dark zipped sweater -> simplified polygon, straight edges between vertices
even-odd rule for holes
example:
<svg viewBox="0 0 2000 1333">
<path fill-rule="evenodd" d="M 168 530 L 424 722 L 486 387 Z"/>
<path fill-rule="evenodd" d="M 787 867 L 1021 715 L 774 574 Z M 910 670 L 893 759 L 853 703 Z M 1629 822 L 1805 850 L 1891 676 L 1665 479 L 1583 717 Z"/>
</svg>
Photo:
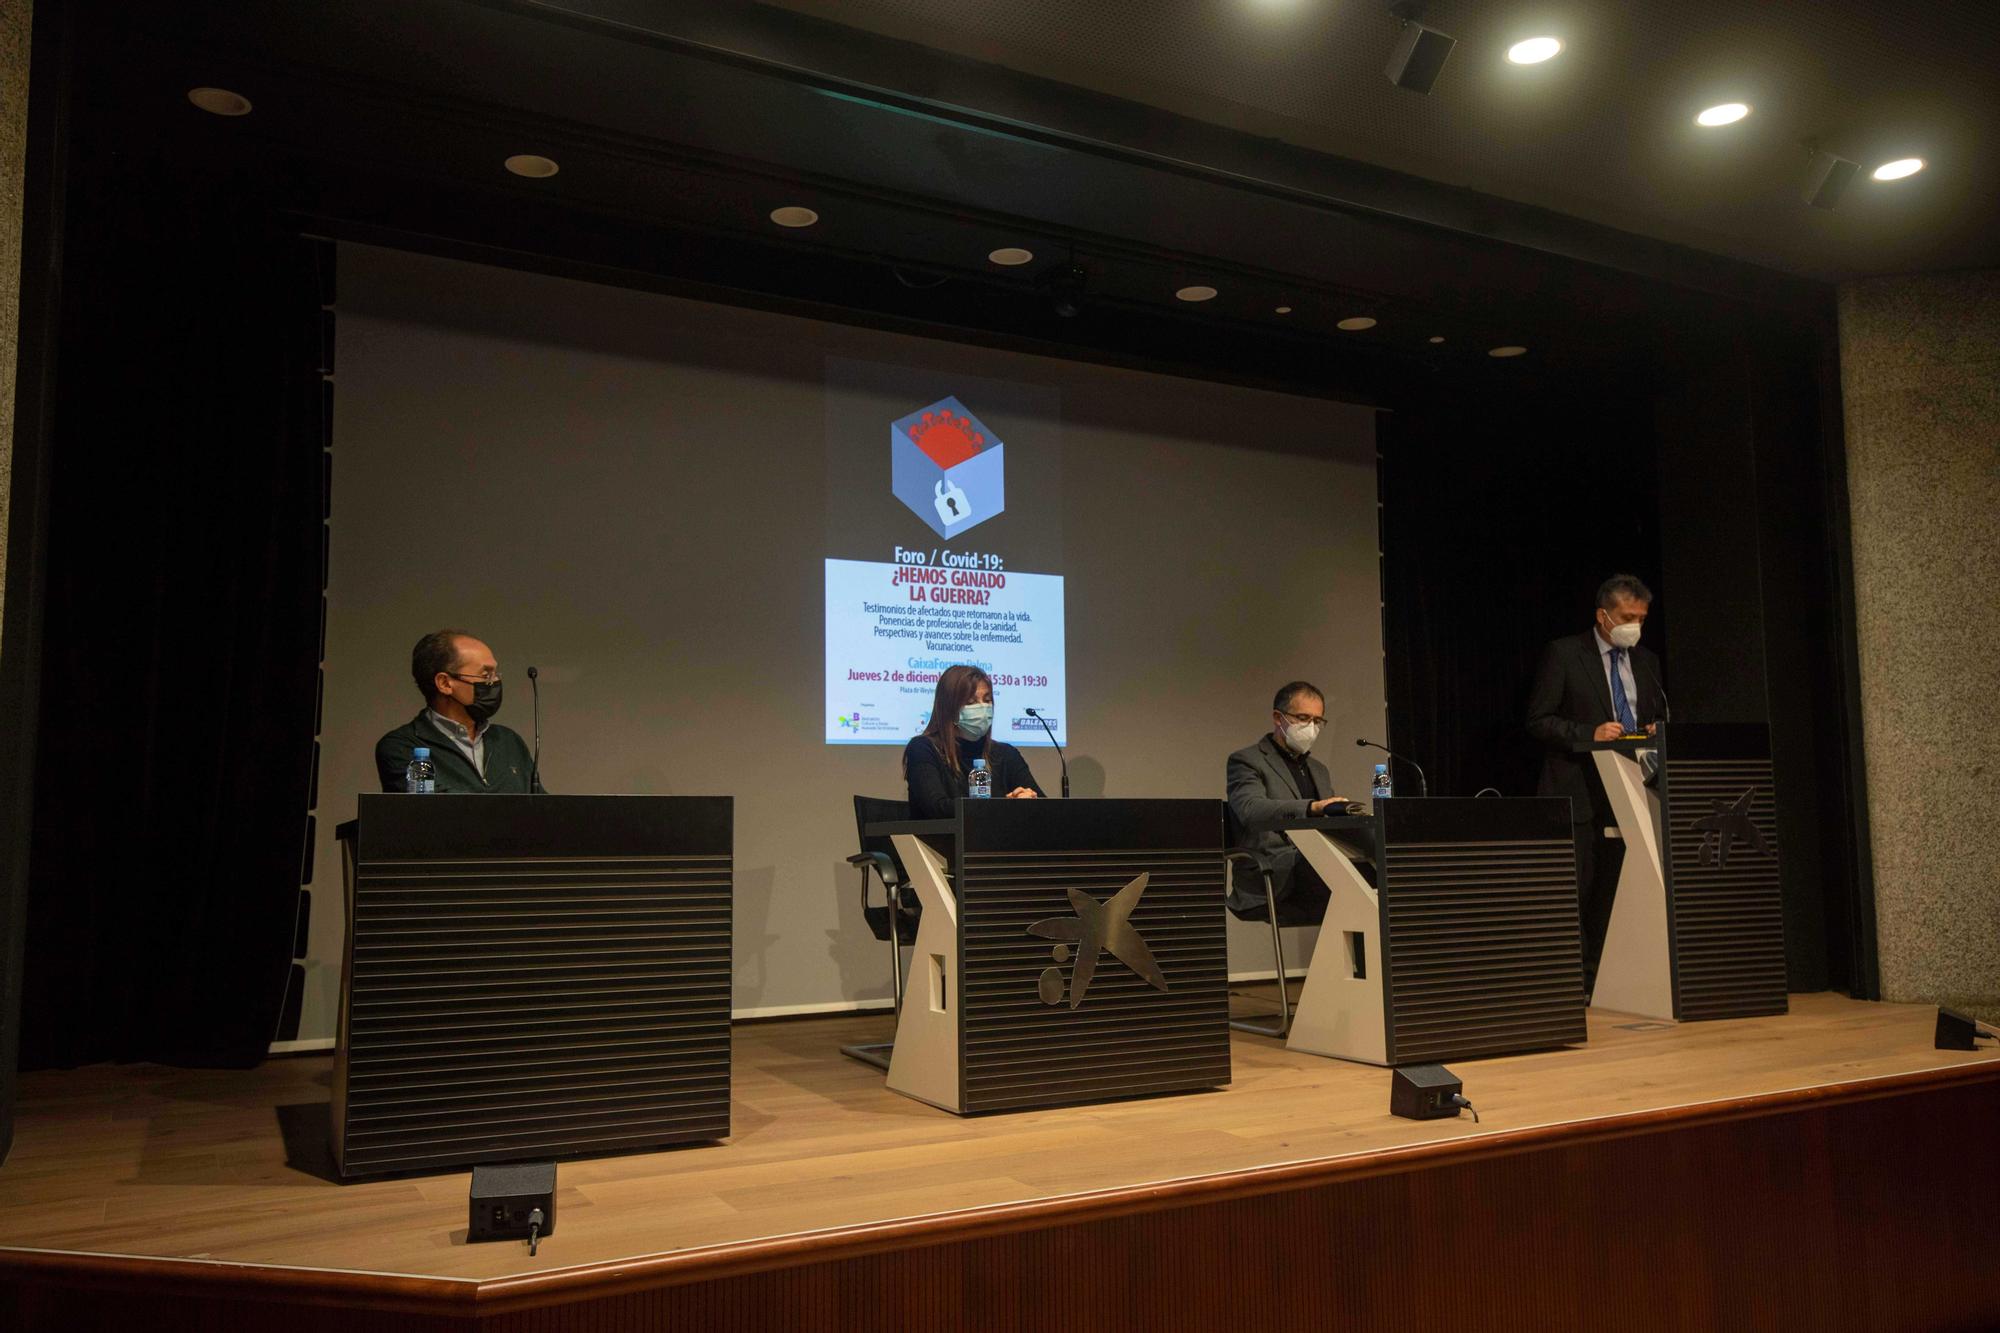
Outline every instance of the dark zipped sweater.
<svg viewBox="0 0 2000 1333">
<path fill-rule="evenodd" d="M 459 747 L 429 719 L 427 709 L 408 723 L 383 736 L 376 746 L 375 757 L 383 792 L 400 793 L 405 790 L 406 771 L 414 748 L 427 746 L 434 769 L 437 794 L 529 794 L 533 764 L 530 749 L 520 736 L 505 726 L 489 723 L 481 734 L 485 749 L 485 775 L 483 779 Z M 531 790 L 541 792 L 545 789 L 535 777 Z"/>
</svg>

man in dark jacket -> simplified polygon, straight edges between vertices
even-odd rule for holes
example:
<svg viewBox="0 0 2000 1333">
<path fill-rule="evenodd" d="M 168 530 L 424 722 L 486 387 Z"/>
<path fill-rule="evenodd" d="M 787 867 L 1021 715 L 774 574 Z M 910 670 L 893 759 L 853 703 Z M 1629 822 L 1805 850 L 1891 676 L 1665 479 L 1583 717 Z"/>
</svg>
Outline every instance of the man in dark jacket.
<svg viewBox="0 0 2000 1333">
<path fill-rule="evenodd" d="M 1665 707 L 1659 658 L 1638 642 L 1652 599 L 1651 591 L 1636 577 L 1618 574 L 1600 586 L 1593 630 L 1552 641 L 1545 649 L 1527 705 L 1527 732 L 1545 748 L 1538 795 L 1570 797 L 1578 864 L 1586 994 L 1592 991 L 1622 863 L 1622 846 L 1601 836 L 1614 816 L 1590 755 L 1571 752 L 1572 745 L 1653 730 Z"/>
<path fill-rule="evenodd" d="M 502 680 L 499 665 L 488 645 L 464 631 L 445 630 L 424 636 L 412 650 L 412 677 L 427 706 L 410 722 L 386 734 L 376 746 L 376 761 L 383 792 L 404 792 L 407 769 L 415 747 L 429 748 L 437 793 L 520 794 L 543 791 L 530 749 L 517 733 L 490 720 L 501 706 Z"/>
<path fill-rule="evenodd" d="M 1329 888 L 1275 823 L 1343 811 L 1347 799 L 1334 791 L 1327 766 L 1309 755 L 1325 723 L 1323 694 L 1302 679 L 1280 687 L 1272 701 L 1272 730 L 1255 743 L 1229 755 L 1226 772 L 1226 793 L 1238 844 L 1254 856 L 1257 866 L 1234 864 L 1228 905 L 1239 917 L 1262 918 L 1266 911 L 1262 871 L 1269 871 L 1280 925 L 1311 925 L 1323 919 L 1329 899 Z"/>
</svg>

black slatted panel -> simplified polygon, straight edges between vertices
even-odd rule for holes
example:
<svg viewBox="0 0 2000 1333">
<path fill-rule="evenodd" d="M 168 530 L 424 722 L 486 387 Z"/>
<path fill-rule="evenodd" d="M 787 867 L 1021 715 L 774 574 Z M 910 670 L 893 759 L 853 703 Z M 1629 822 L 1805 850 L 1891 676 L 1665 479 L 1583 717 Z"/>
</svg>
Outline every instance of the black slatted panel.
<svg viewBox="0 0 2000 1333">
<path fill-rule="evenodd" d="M 963 1109 L 968 1113 L 1104 1101 L 1118 1097 L 1209 1088 L 1230 1081 L 1223 870 L 1217 850 L 972 854 L 963 858 L 960 923 Z M 1044 918 L 1073 916 L 1066 890 L 1078 888 L 1104 903 L 1142 872 L 1151 875 L 1131 921 L 1144 938 L 1170 989 L 1159 992 L 1106 950 L 1078 1008 L 1043 1003 L 1037 985 L 1045 969 L 1057 968 L 1067 988 L 1075 961 L 1056 962 L 1053 941 L 1027 934 L 1027 926 Z"/>
<path fill-rule="evenodd" d="M 1574 846 L 1569 838 L 1492 841 L 1392 842 L 1387 852 L 1383 894 L 1392 1064 L 1427 1063 L 1543 1048 L 1586 1040 Z"/>
<path fill-rule="evenodd" d="M 655 1146 L 725 1137 L 729 1132 L 731 857 L 682 855 L 657 857 L 364 861 L 357 867 L 348 1034 L 344 1171 L 363 1174 Z"/>
<path fill-rule="evenodd" d="M 1667 762 L 1668 881 L 1674 961 L 1676 1018 L 1689 1021 L 1785 1013 L 1788 1008 L 1773 766 L 1768 759 L 1675 759 L 1670 752 Z M 1737 801 L 1747 791 L 1754 792 L 1748 813 L 1769 849 L 1761 856 L 1741 840 L 1732 840 L 1725 865 L 1718 854 L 1702 865 L 1703 832 L 1696 824 Z"/>
</svg>

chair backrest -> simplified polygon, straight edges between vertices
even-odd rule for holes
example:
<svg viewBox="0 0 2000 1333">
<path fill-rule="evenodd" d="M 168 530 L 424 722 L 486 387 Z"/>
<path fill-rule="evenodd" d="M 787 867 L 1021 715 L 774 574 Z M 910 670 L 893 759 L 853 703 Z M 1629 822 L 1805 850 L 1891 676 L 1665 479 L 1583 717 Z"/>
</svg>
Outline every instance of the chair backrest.
<svg viewBox="0 0 2000 1333">
<path fill-rule="evenodd" d="M 906 821 L 910 819 L 910 807 L 907 801 L 856 795 L 854 801 L 859 849 L 864 852 L 886 854 L 895 866 L 897 884 L 907 883 L 908 875 L 888 836 L 871 837 L 864 831 L 869 824 L 887 822 Z"/>
</svg>

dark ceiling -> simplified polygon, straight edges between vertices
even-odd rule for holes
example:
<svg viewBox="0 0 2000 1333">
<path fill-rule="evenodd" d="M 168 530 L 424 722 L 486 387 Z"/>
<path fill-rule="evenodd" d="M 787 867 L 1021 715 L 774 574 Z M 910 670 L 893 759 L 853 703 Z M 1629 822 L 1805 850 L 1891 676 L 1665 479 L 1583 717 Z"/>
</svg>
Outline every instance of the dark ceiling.
<svg viewBox="0 0 2000 1333">
<path fill-rule="evenodd" d="M 1371 402 L 1410 402 L 1439 386 L 1643 372 L 1690 339 L 1755 339 L 1759 320 L 1827 325 L 1832 299 L 1823 283 L 1400 172 L 770 6 L 696 0 L 405 0 L 378 6 L 271 5 L 263 0 L 192 0 L 167 8 L 71 0 L 72 23 L 68 71 L 78 180 L 151 189 L 196 170 L 249 183 L 306 229 L 726 299 L 806 301 L 837 318 L 895 316 L 926 327 L 1046 343 L 1059 354 L 1100 354 Z M 1046 281 L 1072 259 L 1088 272 L 1087 314 L 1068 321 L 1051 314 Z M 211 117 L 186 101 L 197 84 L 237 89 L 256 106 L 243 118 Z M 551 179 L 521 180 L 499 166 L 513 153 L 544 153 L 562 164 Z M 772 226 L 771 208 L 810 204 L 822 221 L 802 233 Z M 1034 264 L 1002 270 L 985 259 L 999 245 L 1031 248 Z M 1389 89 L 1369 55 L 1371 75 L 1396 109 L 1438 104 Z M 1174 300 L 1175 289 L 1199 282 L 1221 293 L 1198 307 Z M 1495 362 L 1487 348 L 1526 345 L 1530 356 Z M 1363 331 L 1339 327 L 1356 315 L 1379 321 Z"/>
<path fill-rule="evenodd" d="M 2000 263 L 2000 6 L 1984 0 L 1932 0 L 1433 0 L 1423 21 L 1459 39 L 1434 91 L 1425 97 L 1394 89 L 1382 71 L 1397 26 L 1381 0 L 774 0 L 786 8 L 1354 160 L 1599 222 L 1623 230 L 1822 279 Z M 1865 168 L 1836 210 L 1808 208 L 1798 192 L 1809 138 Z M 1543 33 L 1564 39 L 1566 51 L 1543 66 L 1512 66 L 1503 56 L 1512 41 Z M 1752 104 L 1753 115 L 1735 126 L 1703 131 L 1691 119 L 1704 106 L 1731 100 Z M 1893 185 L 1869 181 L 1866 169 L 1905 155 L 1926 158 L 1928 170 Z"/>
</svg>

